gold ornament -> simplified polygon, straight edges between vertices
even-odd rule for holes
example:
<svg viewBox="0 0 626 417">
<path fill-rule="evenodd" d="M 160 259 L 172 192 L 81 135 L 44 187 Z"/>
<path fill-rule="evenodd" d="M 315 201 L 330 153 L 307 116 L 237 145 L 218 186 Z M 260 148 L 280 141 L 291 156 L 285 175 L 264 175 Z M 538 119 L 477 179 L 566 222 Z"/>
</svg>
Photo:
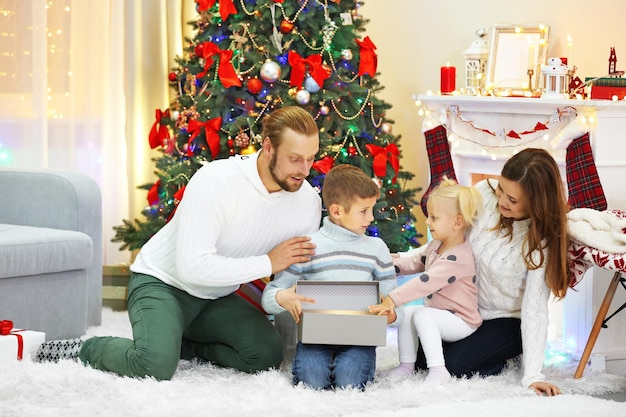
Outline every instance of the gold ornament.
<svg viewBox="0 0 626 417">
<path fill-rule="evenodd" d="M 253 144 L 251 144 L 246 147 L 241 149 L 240 152 L 241 155 L 248 155 L 256 153 L 257 149 L 256 148 Z"/>
</svg>

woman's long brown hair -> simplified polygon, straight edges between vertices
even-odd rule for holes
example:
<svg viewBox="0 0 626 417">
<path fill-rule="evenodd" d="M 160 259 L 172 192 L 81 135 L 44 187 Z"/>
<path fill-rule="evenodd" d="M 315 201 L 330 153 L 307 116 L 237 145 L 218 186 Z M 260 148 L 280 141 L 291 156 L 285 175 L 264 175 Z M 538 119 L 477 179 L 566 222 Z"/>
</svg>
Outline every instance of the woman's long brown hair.
<svg viewBox="0 0 626 417">
<path fill-rule="evenodd" d="M 566 214 L 568 209 L 563 185 L 557 164 L 550 154 L 546 150 L 535 148 L 527 148 L 517 153 L 506 162 L 502 169 L 501 176 L 509 180 L 517 182 L 523 191 L 525 208 L 530 218 L 530 227 L 524 243 L 524 260 L 528 269 L 533 270 L 546 265 L 545 282 L 557 298 L 563 298 L 569 287 L 569 275 L 567 259 L 567 247 L 568 243 Z M 513 220 L 501 216 L 497 229 L 506 231 L 507 235 L 512 235 L 513 229 Z M 540 255 L 539 264 L 533 261 L 533 251 L 537 251 Z"/>
</svg>

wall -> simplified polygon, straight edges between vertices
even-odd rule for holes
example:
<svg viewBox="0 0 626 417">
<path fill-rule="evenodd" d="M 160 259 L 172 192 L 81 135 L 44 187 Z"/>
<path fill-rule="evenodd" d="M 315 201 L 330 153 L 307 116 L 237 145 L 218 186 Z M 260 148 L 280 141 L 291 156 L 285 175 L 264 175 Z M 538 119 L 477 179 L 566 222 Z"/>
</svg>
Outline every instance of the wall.
<svg viewBox="0 0 626 417">
<path fill-rule="evenodd" d="M 571 35 L 574 45 L 573 62 L 578 68 L 576 75 L 581 78 L 605 75 L 608 69 L 609 48 L 616 47 L 618 70 L 626 70 L 626 27 L 623 23 L 623 17 L 626 12 L 626 3 L 622 0 L 604 0 L 601 8 L 587 1 L 573 0 L 566 3 L 534 0 L 515 2 L 496 0 L 451 0 L 435 1 L 413 0 L 364 0 L 365 4 L 360 9 L 360 14 L 370 21 L 365 32 L 377 46 L 379 78 L 385 88 L 379 96 L 394 106 L 387 115 L 395 121 L 393 132 L 402 135 L 403 168 L 416 174 L 413 185 L 427 189 L 429 171 L 422 130 L 422 120 L 417 114 L 411 95 L 439 89 L 439 68 L 447 62 L 457 67 L 457 86 L 462 85 L 464 62 L 463 51 L 476 39 L 475 30 L 496 23 L 516 24 L 542 22 L 552 27 L 547 56 L 566 56 L 567 35 Z M 418 218 L 418 229 L 425 234 L 424 218 L 418 207 L 414 212 Z M 586 19 L 591 9 L 594 19 Z"/>
</svg>

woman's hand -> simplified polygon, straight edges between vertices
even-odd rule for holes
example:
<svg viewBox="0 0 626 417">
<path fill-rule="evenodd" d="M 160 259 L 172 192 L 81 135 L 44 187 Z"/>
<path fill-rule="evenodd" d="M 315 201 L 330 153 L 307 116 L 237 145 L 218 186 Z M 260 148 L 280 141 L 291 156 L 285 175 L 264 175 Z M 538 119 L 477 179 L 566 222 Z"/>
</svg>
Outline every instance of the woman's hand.
<svg viewBox="0 0 626 417">
<path fill-rule="evenodd" d="M 557 386 L 547 382 L 537 382 L 530 384 L 530 389 L 532 389 L 539 395 L 554 396 L 562 394 L 560 390 Z"/>
</svg>

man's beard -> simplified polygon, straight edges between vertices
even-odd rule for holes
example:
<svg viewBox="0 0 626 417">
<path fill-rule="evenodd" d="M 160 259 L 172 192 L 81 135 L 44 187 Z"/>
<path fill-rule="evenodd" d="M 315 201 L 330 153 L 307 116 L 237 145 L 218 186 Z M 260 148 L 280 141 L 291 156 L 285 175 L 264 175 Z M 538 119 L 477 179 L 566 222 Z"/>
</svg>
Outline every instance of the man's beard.
<svg viewBox="0 0 626 417">
<path fill-rule="evenodd" d="M 274 153 L 270 159 L 269 168 L 270 173 L 274 181 L 284 190 L 290 192 L 294 192 L 298 191 L 301 187 L 303 183 L 293 184 L 288 183 L 286 179 L 279 179 L 275 173 L 276 161 L 276 153 Z"/>
</svg>

